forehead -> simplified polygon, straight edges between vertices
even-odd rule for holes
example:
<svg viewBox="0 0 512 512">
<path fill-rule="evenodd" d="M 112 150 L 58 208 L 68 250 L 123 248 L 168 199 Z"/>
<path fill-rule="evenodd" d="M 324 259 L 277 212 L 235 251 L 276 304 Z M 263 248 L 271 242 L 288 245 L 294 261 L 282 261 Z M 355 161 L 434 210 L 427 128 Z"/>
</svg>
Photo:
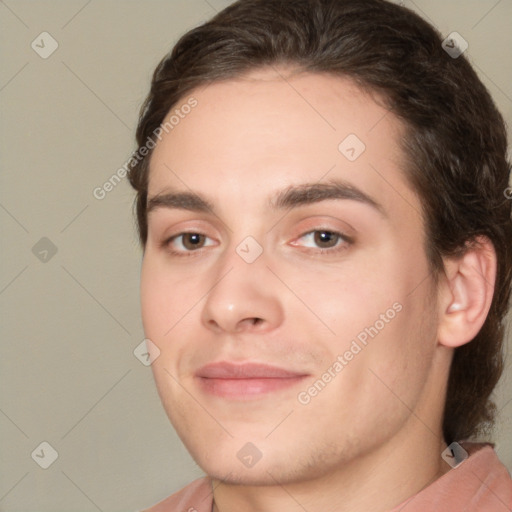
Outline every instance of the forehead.
<svg viewBox="0 0 512 512">
<path fill-rule="evenodd" d="M 405 127 L 379 100 L 358 88 L 350 79 L 325 74 L 293 73 L 288 69 L 267 68 L 254 71 L 240 78 L 215 83 L 193 90 L 174 106 L 166 117 L 179 114 L 180 107 L 193 99 L 198 104 L 192 109 L 183 109 L 179 121 L 163 134 L 151 157 L 149 184 L 149 197 L 154 196 L 169 188 L 203 190 L 219 196 L 223 193 L 247 200 L 259 194 L 282 188 L 288 185 L 314 181 L 319 182 L 325 177 L 342 179 L 380 198 L 383 204 L 396 202 L 398 194 L 404 194 L 414 200 L 400 170 L 403 158 L 399 143 Z"/>
</svg>

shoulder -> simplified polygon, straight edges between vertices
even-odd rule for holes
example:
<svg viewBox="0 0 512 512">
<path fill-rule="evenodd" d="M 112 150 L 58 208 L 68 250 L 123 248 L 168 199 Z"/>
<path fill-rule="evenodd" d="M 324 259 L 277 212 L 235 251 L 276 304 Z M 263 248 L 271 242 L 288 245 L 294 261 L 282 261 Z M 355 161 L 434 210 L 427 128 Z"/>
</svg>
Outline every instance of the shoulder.
<svg viewBox="0 0 512 512">
<path fill-rule="evenodd" d="M 204 477 L 194 481 L 171 496 L 140 512 L 211 512 L 213 499 L 211 484 L 209 477 Z"/>
<path fill-rule="evenodd" d="M 469 457 L 465 474 L 461 474 L 461 478 L 469 480 L 471 478 L 475 483 L 475 502 L 482 501 L 483 510 L 501 510 L 501 508 L 508 511 L 512 510 L 512 479 L 507 468 L 499 459 L 492 444 L 488 443 L 484 444 L 463 444 L 469 453 Z M 492 505 L 494 508 L 488 508 Z"/>
<path fill-rule="evenodd" d="M 482 511 L 503 512 L 510 512 L 512 508 L 512 480 L 507 469 L 497 457 L 492 444 L 486 443 L 470 443 L 461 441 L 461 445 L 466 452 L 466 458 L 428 486 L 393 509 L 392 512 L 399 512 L 405 509 L 409 512 L 478 512 Z"/>
</svg>

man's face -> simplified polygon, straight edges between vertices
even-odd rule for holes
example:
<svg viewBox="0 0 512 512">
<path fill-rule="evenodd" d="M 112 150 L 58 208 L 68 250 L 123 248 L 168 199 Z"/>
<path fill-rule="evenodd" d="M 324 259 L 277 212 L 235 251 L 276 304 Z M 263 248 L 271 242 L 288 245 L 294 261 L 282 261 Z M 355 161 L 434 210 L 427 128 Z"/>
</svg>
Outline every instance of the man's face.
<svg viewBox="0 0 512 512">
<path fill-rule="evenodd" d="M 274 71 L 259 70 L 242 79 L 212 84 L 191 94 L 198 104 L 159 141 L 152 155 L 148 199 L 153 206 L 148 219 L 149 233 L 143 261 L 141 283 L 142 314 L 145 334 L 161 352 L 152 365 L 157 388 L 169 418 L 192 456 L 207 473 L 219 479 L 255 484 L 306 480 L 338 470 L 360 457 L 414 435 L 419 439 L 430 426 L 442 386 L 433 380 L 437 328 L 432 293 L 432 281 L 424 249 L 424 235 L 419 200 L 407 184 L 400 168 L 402 155 L 397 143 L 403 132 L 397 119 L 346 79 L 311 74 L 283 78 Z M 174 198 L 151 203 L 155 195 L 199 194 L 212 208 L 195 209 L 193 201 Z M 275 371 L 253 365 L 270 365 Z"/>
</svg>

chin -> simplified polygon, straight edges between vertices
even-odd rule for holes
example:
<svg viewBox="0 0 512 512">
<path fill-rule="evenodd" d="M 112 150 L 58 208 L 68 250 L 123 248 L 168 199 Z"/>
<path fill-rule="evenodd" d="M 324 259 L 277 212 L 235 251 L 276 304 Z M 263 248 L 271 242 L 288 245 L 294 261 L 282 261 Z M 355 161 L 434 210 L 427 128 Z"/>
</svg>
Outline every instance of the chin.
<svg viewBox="0 0 512 512">
<path fill-rule="evenodd" d="M 190 452 L 199 467 L 209 476 L 226 484 L 252 486 L 274 486 L 280 484 L 286 484 L 308 480 L 315 476 L 309 473 L 313 470 L 298 462 L 290 459 L 289 456 L 280 457 L 278 453 L 268 453 L 255 462 L 248 459 L 244 462 L 244 455 L 250 451 L 248 449 L 240 454 L 239 443 L 236 443 L 237 448 L 233 450 L 225 446 L 217 452 L 206 454 L 202 451 L 202 456 L 197 456 L 197 452 Z M 249 464 L 253 466 L 245 466 Z"/>
</svg>

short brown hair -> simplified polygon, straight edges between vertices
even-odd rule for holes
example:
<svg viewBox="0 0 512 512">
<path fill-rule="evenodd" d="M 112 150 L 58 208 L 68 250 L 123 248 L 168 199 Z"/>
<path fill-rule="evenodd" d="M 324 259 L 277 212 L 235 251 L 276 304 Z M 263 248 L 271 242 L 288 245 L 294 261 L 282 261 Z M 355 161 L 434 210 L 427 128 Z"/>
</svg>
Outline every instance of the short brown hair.
<svg viewBox="0 0 512 512">
<path fill-rule="evenodd" d="M 324 73 L 351 78 L 362 88 L 384 97 L 388 108 L 403 122 L 407 132 L 402 144 L 408 164 L 407 178 L 421 199 L 427 243 L 426 252 L 435 277 L 443 268 L 442 257 L 462 254 L 468 245 L 482 235 L 491 241 L 497 253 L 497 278 L 490 312 L 481 330 L 471 342 L 456 349 L 450 372 L 442 431 L 446 442 L 467 439 L 488 431 L 494 422 L 495 408 L 489 397 L 501 375 L 503 364 L 504 317 L 508 308 L 512 275 L 512 238 L 511 201 L 505 197 L 510 171 L 506 155 L 507 139 L 504 123 L 488 92 L 464 56 L 453 58 L 442 48 L 442 37 L 434 28 L 412 11 L 384 0 L 239 0 L 222 11 L 209 21 L 183 35 L 171 51 L 159 64 L 154 73 L 149 94 L 141 110 L 136 136 L 139 148 L 148 144 L 172 107 L 194 89 L 215 81 L 238 77 L 256 68 L 271 65 L 292 65 L 305 72 Z M 147 237 L 146 209 L 150 152 L 129 171 L 130 182 L 137 192 L 135 207 L 141 245 L 145 248 Z"/>
</svg>

